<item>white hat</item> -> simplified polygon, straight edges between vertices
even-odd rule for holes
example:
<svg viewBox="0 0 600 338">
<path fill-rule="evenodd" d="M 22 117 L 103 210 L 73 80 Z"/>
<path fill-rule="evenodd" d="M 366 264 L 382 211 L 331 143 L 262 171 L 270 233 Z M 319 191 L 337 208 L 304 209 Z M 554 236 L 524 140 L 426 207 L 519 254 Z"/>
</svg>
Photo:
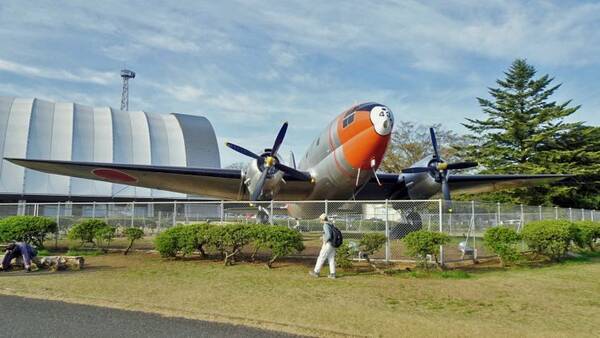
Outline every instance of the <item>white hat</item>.
<svg viewBox="0 0 600 338">
<path fill-rule="evenodd" d="M 328 218 L 326 214 L 324 213 L 320 215 L 319 218 L 322 221 L 328 221 Z"/>
</svg>

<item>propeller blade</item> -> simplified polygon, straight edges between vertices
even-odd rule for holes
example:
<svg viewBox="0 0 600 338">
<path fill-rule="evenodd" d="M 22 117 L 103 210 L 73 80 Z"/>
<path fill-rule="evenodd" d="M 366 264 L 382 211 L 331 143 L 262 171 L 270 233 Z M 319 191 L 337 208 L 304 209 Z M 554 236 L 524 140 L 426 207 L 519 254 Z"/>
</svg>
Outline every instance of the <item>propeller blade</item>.
<svg viewBox="0 0 600 338">
<path fill-rule="evenodd" d="M 295 157 L 293 152 L 291 150 L 290 153 L 290 162 L 295 170 L 296 167 L 297 169 Z"/>
<path fill-rule="evenodd" d="M 464 169 L 468 168 L 477 167 L 479 163 L 475 162 L 456 162 L 454 163 L 450 163 L 447 165 L 447 169 L 451 170 L 456 169 Z"/>
<path fill-rule="evenodd" d="M 283 141 L 284 138 L 288 127 L 288 122 L 284 122 L 284 123 L 280 129 L 276 138 L 273 146 L 271 152 L 271 156 L 276 156 L 276 154 Z"/>
<path fill-rule="evenodd" d="M 434 152 L 434 157 L 436 160 L 440 159 L 438 149 L 438 145 L 435 133 L 434 128 L 430 128 L 430 132 L 431 138 L 432 143 Z"/>
<path fill-rule="evenodd" d="M 446 208 L 447 210 L 451 212 L 452 211 L 451 202 L 451 198 L 447 174 L 443 177 L 441 184 L 442 182 L 442 194 L 445 202 Z"/>
<path fill-rule="evenodd" d="M 448 200 L 447 201 L 451 200 L 451 197 L 448 183 L 447 179 L 443 179 L 442 182 L 442 192 L 444 200 Z"/>
<path fill-rule="evenodd" d="M 261 158 L 260 156 L 254 153 L 253 152 L 242 147 L 229 142 L 226 142 L 225 145 L 230 148 L 240 153 L 255 159 L 260 160 Z"/>
<path fill-rule="evenodd" d="M 266 167 L 262 172 L 251 196 L 251 201 L 257 201 L 261 194 L 266 180 L 266 177 L 268 173 L 268 169 Z"/>
<path fill-rule="evenodd" d="M 409 167 L 411 168 L 402 169 L 402 173 L 418 173 L 427 172 L 432 170 L 432 168 L 428 167 Z"/>
<path fill-rule="evenodd" d="M 280 163 L 275 163 L 274 167 L 290 175 L 291 176 L 303 181 L 310 181 L 311 179 L 310 175 L 308 175 L 293 168 L 287 166 Z"/>
</svg>

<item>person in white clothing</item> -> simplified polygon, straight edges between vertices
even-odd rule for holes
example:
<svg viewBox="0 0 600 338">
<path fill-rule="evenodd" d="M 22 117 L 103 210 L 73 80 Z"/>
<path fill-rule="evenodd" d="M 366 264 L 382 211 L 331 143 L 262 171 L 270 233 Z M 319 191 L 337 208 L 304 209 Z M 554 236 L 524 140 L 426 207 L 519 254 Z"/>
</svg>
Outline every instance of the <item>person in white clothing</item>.
<svg viewBox="0 0 600 338">
<path fill-rule="evenodd" d="M 329 266 L 329 274 L 328 278 L 334 279 L 336 278 L 335 269 L 335 262 L 336 248 L 332 245 L 333 235 L 332 230 L 327 215 L 323 213 L 319 218 L 323 226 L 323 243 L 316 263 L 314 269 L 309 272 L 310 275 L 314 277 L 319 277 L 320 271 L 326 259 L 328 260 Z"/>
</svg>

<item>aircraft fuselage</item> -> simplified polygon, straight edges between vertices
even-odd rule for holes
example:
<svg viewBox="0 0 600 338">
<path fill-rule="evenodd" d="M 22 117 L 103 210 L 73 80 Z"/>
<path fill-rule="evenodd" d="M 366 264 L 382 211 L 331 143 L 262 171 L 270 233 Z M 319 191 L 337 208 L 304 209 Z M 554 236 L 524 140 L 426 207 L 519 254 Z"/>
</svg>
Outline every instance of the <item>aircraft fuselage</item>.
<svg viewBox="0 0 600 338">
<path fill-rule="evenodd" d="M 390 141 L 394 120 L 391 110 L 385 106 L 377 103 L 366 103 L 350 108 L 332 120 L 313 142 L 299 162 L 298 169 L 309 172 L 314 181 L 312 190 L 304 192 L 303 200 L 343 200 L 351 198 L 358 187 L 370 180 L 380 165 Z M 295 204 L 288 207 L 291 214 L 300 214 L 301 204 Z"/>
</svg>

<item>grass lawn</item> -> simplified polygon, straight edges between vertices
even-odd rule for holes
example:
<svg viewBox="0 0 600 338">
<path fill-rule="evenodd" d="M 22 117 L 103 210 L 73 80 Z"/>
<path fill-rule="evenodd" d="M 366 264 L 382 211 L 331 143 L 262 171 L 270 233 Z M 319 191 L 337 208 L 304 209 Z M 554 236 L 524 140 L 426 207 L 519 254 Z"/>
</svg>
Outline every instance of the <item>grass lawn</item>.
<svg viewBox="0 0 600 338">
<path fill-rule="evenodd" d="M 543 267 L 502 270 L 497 268 L 481 268 L 472 271 L 428 274 L 403 272 L 389 276 L 376 274 L 341 272 L 341 278 L 334 280 L 310 278 L 307 274 L 312 261 L 287 261 L 276 263 L 277 268 L 268 271 L 263 264 L 242 263 L 226 268 L 221 262 L 195 259 L 165 260 L 153 254 L 134 253 L 127 256 L 116 254 L 86 257 L 86 269 L 79 271 L 23 274 L 18 272 L 0 273 L 0 293 L 161 313 L 167 315 L 237 323 L 304 334 L 322 335 L 393 336 L 579 336 L 597 336 L 600 331 L 600 256 Z"/>
</svg>

